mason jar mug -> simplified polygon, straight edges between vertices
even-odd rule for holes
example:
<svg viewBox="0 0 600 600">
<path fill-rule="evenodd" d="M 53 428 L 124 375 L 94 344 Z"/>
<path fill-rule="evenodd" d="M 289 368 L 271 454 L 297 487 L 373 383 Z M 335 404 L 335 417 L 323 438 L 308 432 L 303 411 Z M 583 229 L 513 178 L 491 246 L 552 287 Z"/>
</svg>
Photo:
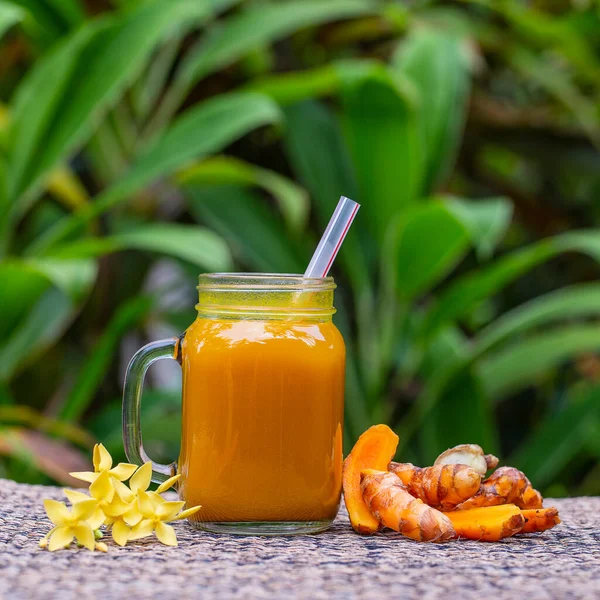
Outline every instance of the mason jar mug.
<svg viewBox="0 0 600 600">
<path fill-rule="evenodd" d="M 204 274 L 199 277 L 197 318 L 181 337 L 149 343 L 133 356 L 126 374 L 123 405 L 123 436 L 127 458 L 138 465 L 150 460 L 144 451 L 140 423 L 141 390 L 146 369 L 155 361 L 166 357 L 179 361 L 183 371 L 181 448 L 178 462 L 168 465 L 152 463 L 156 483 L 180 472 L 179 495 L 190 506 L 203 506 L 189 521 L 201 529 L 216 532 L 275 535 L 319 532 L 329 527 L 337 512 L 341 495 L 345 346 L 340 333 L 332 322 L 334 283 L 332 278 L 307 278 L 297 275 L 235 274 Z"/>
</svg>

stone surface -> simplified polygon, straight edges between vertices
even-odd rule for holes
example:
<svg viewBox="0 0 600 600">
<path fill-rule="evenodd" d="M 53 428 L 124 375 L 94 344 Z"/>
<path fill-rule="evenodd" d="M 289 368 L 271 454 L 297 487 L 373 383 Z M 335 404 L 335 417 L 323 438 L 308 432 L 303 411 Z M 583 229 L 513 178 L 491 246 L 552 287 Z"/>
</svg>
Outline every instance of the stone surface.
<svg viewBox="0 0 600 600">
<path fill-rule="evenodd" d="M 546 502 L 558 506 L 563 523 L 553 530 L 541 534 L 521 536 L 494 544 L 456 541 L 440 545 L 418 544 L 389 533 L 365 538 L 353 533 L 343 510 L 330 532 L 309 536 L 268 538 L 220 536 L 199 532 L 185 523 L 175 523 L 180 546 L 169 549 L 154 540 L 141 540 L 121 549 L 105 538 L 110 549 L 107 554 L 74 549 L 51 553 L 38 548 L 38 540 L 51 528 L 41 505 L 44 497 L 62 498 L 58 488 L 22 485 L 0 479 L 0 598 L 15 599 L 56 598 L 101 599 L 176 598 L 300 598 L 315 599 L 380 598 L 432 600 L 436 598 L 469 600 L 523 598 L 530 600 L 600 598 L 600 498 L 577 498 Z"/>
</svg>

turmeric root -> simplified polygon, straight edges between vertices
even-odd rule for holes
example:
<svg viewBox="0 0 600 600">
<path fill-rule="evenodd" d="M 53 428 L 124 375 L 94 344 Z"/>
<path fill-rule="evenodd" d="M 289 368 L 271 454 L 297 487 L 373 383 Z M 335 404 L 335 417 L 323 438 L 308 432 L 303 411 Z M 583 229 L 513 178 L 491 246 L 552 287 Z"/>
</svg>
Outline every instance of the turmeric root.
<svg viewBox="0 0 600 600">
<path fill-rule="evenodd" d="M 369 468 L 381 470 L 386 469 L 390 461 L 394 457 L 399 439 L 397 435 L 386 425 L 377 425 L 371 427 L 360 436 L 353 449 L 344 462 L 343 469 L 343 483 L 344 499 L 349 515 L 352 526 L 357 533 L 370 534 L 378 531 L 381 525 L 377 517 L 373 516 L 363 498 L 361 487 L 361 471 Z"/>
<path fill-rule="evenodd" d="M 528 485 L 522 495 L 521 502 L 518 506 L 522 509 L 528 510 L 529 509 L 541 509 L 543 505 L 543 500 L 542 496 L 539 491 L 535 490 L 532 486 L 528 479 L 526 477 Z"/>
<path fill-rule="evenodd" d="M 561 522 L 556 508 L 552 507 L 546 509 L 522 510 L 521 513 L 526 521 L 520 533 L 533 533 L 545 531 L 557 525 Z"/>
<path fill-rule="evenodd" d="M 525 524 L 525 518 L 519 508 L 513 504 L 495 506 L 445 513 L 452 523 L 458 538 L 463 538 L 480 541 L 495 542 L 520 532 Z"/>
<path fill-rule="evenodd" d="M 499 462 L 499 459 L 495 456 L 491 454 L 485 454 L 484 457 L 488 471 L 496 468 Z"/>
<path fill-rule="evenodd" d="M 420 468 L 408 463 L 399 463 L 391 462 L 388 469 L 398 476 L 410 494 L 432 507 L 446 511 L 454 509 L 457 505 L 474 495 L 479 489 L 481 482 L 481 475 L 468 465 L 456 464 L 440 465 L 424 468 Z"/>
<path fill-rule="evenodd" d="M 498 463 L 498 458 L 490 454 L 485 455 L 481 447 L 476 444 L 462 444 L 449 449 L 438 456 L 433 465 L 458 464 L 468 465 L 482 476 L 484 476 L 488 470 L 496 467 Z"/>
<path fill-rule="evenodd" d="M 483 507 L 488 507 L 512 503 L 523 509 L 542 508 L 542 498 L 538 491 L 533 489 L 529 480 L 521 471 L 512 467 L 500 467 L 482 483 L 478 492 L 473 496 L 457 506 L 456 510 L 465 510 Z"/>
<path fill-rule="evenodd" d="M 439 511 L 426 505 L 420 500 L 410 495 L 399 478 L 395 474 L 371 469 L 362 470 L 361 480 L 361 487 L 364 499 L 372 514 L 384 525 L 416 541 L 435 542 L 441 542 L 454 537 L 455 533 L 449 518 Z"/>
</svg>

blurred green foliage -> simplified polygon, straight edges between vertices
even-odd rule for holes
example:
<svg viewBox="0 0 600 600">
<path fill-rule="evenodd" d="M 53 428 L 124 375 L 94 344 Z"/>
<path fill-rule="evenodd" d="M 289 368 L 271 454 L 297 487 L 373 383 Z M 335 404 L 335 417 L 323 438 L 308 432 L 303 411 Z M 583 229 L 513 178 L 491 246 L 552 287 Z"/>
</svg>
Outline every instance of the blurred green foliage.
<svg viewBox="0 0 600 600">
<path fill-rule="evenodd" d="M 96 438 L 120 455 L 120 392 L 124 365 L 135 349 L 161 332 L 179 332 L 192 322 L 196 273 L 229 270 L 301 272 L 341 193 L 357 199 L 363 207 L 335 265 L 337 322 L 348 343 L 346 447 L 370 424 L 387 421 L 401 434 L 401 458 L 425 464 L 451 444 L 475 441 L 528 473 L 535 484 L 551 494 L 600 493 L 600 289 L 595 281 L 600 257 L 599 204 L 600 5 L 591 1 L 472 0 L 463 2 L 347 0 L 115 0 L 0 1 L 0 12 L 0 431 L 0 475 L 28 481 L 67 480 L 64 470 L 83 461 L 82 453 Z M 163 373 L 144 396 L 145 436 L 155 456 L 170 460 L 177 451 L 180 419 L 177 380 Z"/>
</svg>

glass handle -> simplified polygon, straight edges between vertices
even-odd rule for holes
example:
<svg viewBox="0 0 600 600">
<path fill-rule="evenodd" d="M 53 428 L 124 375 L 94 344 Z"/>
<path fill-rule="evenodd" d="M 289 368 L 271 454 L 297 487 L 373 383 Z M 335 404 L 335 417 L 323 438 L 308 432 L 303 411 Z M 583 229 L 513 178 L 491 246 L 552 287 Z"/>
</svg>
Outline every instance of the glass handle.
<svg viewBox="0 0 600 600">
<path fill-rule="evenodd" d="M 178 337 L 149 343 L 136 352 L 128 365 L 125 377 L 123 400 L 123 438 L 125 453 L 130 462 L 139 465 L 149 461 L 152 463 L 153 473 L 152 482 L 161 483 L 176 473 L 177 464 L 174 462 L 168 465 L 157 463 L 151 460 L 146 453 L 143 446 L 140 416 L 141 400 L 144 378 L 149 366 L 158 360 L 167 358 L 177 360 L 179 341 Z"/>
</svg>

